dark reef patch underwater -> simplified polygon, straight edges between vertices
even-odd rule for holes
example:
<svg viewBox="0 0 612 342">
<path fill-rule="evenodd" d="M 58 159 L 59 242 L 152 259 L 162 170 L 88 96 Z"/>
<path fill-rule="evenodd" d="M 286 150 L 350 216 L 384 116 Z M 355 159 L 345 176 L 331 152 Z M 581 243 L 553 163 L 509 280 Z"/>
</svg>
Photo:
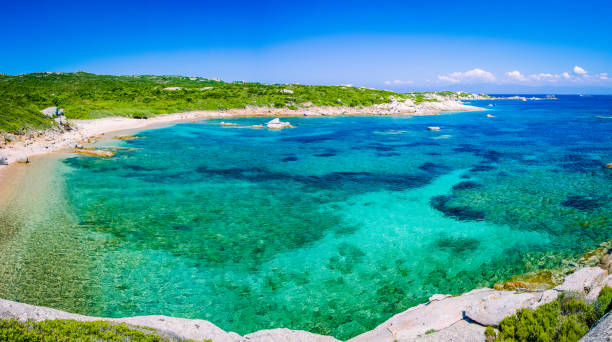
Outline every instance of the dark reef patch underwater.
<svg viewBox="0 0 612 342">
<path fill-rule="evenodd" d="M 223 126 L 213 119 L 142 132 L 143 139 L 100 142 L 101 147 L 119 147 L 114 158 L 104 159 L 84 156 L 44 159 L 45 177 L 30 177 L 41 181 L 24 184 L 21 196 L 0 213 L 0 261 L 0 297 L 87 314 L 113 317 L 154 314 L 206 319 L 223 328 L 243 334 L 261 329 L 280 327 L 305 330 L 346 339 L 375 327 L 392 315 L 423 302 L 434 293 L 460 293 L 538 269 L 560 267 L 565 259 L 575 258 L 612 238 L 612 170 L 603 166 L 612 160 L 612 121 L 593 118 L 612 115 L 612 97 L 559 96 L 559 100 L 533 101 L 482 101 L 482 107 L 494 102 L 495 121 L 482 112 L 422 117 L 345 117 L 291 118 L 295 129 L 278 131 Z M 224 119 L 246 126 L 265 122 L 265 118 Z M 428 131 L 426 126 L 441 126 L 441 132 Z"/>
</svg>

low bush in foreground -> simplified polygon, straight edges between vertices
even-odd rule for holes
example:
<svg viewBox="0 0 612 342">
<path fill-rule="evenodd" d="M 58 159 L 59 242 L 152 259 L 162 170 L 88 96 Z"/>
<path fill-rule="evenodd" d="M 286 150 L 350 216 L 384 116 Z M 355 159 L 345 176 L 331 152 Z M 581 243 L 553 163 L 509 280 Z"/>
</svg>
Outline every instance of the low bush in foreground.
<svg viewBox="0 0 612 342">
<path fill-rule="evenodd" d="M 174 341 L 168 338 L 157 335 L 153 329 L 145 328 L 138 328 L 130 327 L 124 323 L 118 324 L 104 321 L 82 322 L 71 320 L 53 320 L 36 322 L 32 321 L 22 322 L 12 319 L 5 320 L 0 318 L 0 341 L 22 342 L 73 341 L 143 341 L 147 342 L 168 341 Z"/>
<path fill-rule="evenodd" d="M 497 336 L 492 335 L 492 331 L 488 331 L 487 339 L 501 342 L 516 341 L 558 341 L 562 342 L 577 341 L 606 313 L 611 309 L 612 297 L 612 288 L 605 287 L 596 302 L 590 305 L 584 302 L 579 295 L 563 293 L 557 300 L 541 306 L 535 310 L 525 309 L 518 310 L 516 314 L 501 320 Z"/>
</svg>

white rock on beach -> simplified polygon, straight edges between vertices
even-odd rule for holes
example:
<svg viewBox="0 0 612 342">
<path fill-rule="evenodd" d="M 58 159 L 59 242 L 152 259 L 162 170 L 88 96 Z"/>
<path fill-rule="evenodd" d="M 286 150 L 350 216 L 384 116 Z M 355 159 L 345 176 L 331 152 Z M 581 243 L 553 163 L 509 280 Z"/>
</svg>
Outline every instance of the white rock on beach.
<svg viewBox="0 0 612 342">
<path fill-rule="evenodd" d="M 290 123 L 288 122 L 283 122 L 278 118 L 276 118 L 266 123 L 267 128 L 272 129 L 279 129 L 288 128 L 292 127 Z"/>
<path fill-rule="evenodd" d="M 58 108 L 54 106 L 55 107 L 48 107 L 40 111 L 42 113 L 50 117 L 53 117 L 57 115 L 58 113 Z"/>
<path fill-rule="evenodd" d="M 13 160 L 11 161 L 9 161 L 9 163 L 13 162 L 18 163 L 29 163 L 29 159 L 27 155 L 22 151 L 16 151 L 13 155 Z"/>
</svg>

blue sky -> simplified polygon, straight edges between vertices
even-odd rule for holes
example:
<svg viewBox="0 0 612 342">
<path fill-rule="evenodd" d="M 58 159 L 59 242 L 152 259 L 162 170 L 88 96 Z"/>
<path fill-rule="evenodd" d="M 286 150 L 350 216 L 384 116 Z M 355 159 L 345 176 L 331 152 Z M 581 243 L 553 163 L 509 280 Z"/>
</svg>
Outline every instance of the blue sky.
<svg viewBox="0 0 612 342">
<path fill-rule="evenodd" d="M 41 71 L 85 71 L 108 74 L 178 74 L 270 83 L 349 84 L 405 91 L 442 89 L 497 92 L 612 93 L 612 1 L 571 1 L 385 1 L 171 1 L 23 1 L 4 2 L 1 24 L 0 72 L 14 74 Z"/>
</svg>

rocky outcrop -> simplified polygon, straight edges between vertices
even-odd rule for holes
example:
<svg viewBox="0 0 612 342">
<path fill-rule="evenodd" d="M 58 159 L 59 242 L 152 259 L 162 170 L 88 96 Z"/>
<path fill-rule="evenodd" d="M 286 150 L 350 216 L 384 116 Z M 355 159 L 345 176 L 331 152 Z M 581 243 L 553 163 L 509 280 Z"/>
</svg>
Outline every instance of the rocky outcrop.
<svg viewBox="0 0 612 342">
<path fill-rule="evenodd" d="M 54 107 L 48 107 L 40 111 L 42 113 L 50 117 L 60 116 L 64 116 L 65 112 L 66 111 L 62 108 Z"/>
<path fill-rule="evenodd" d="M 598 267 L 589 267 L 577 270 L 565 279 L 564 283 L 551 290 L 508 291 L 485 288 L 474 290 L 458 296 L 438 294 L 431 296 L 428 303 L 418 305 L 394 316 L 374 329 L 353 338 L 348 342 L 437 341 L 485 341 L 484 331 L 486 326 L 498 326 L 502 320 L 522 308 L 535 309 L 539 306 L 554 301 L 562 291 L 579 292 L 596 299 L 603 286 L 612 285 L 612 276 L 607 276 L 608 272 Z M 53 309 L 29 305 L 0 299 L 0 318 L 15 318 L 21 320 L 36 320 L 71 319 L 83 321 L 105 320 L 152 328 L 166 335 L 195 340 L 210 339 L 216 342 L 339 342 L 335 338 L 297 330 L 283 329 L 263 330 L 248 334 L 242 337 L 235 333 L 224 331 L 208 321 L 158 316 L 141 316 L 125 318 L 110 319 L 73 314 Z M 612 336 L 612 319 L 608 313 L 583 340 L 588 341 L 601 341 L 600 337 Z"/>
<path fill-rule="evenodd" d="M 0 165 L 8 165 L 9 163 L 6 156 L 0 151 Z"/>
<path fill-rule="evenodd" d="M 602 318 L 597 322 L 595 326 L 590 329 L 587 333 L 579 342 L 593 342 L 612 341 L 612 312 L 609 312 Z"/>
<path fill-rule="evenodd" d="M 586 294 L 591 291 L 591 289 L 602 284 L 604 279 L 607 275 L 607 271 L 598 267 L 589 267 L 580 269 L 571 274 L 565 279 L 564 283 L 553 288 L 558 291 L 576 292 Z"/>
<path fill-rule="evenodd" d="M 289 128 L 293 128 L 289 122 L 283 122 L 278 118 L 276 118 L 270 121 L 265 124 L 267 128 L 272 129 L 278 129 Z"/>
<path fill-rule="evenodd" d="M 519 309 L 524 308 L 529 308 L 534 309 L 543 304 L 551 302 L 557 298 L 559 292 L 552 290 L 542 292 L 531 292 L 517 293 L 509 291 L 498 291 L 489 294 L 481 298 L 477 302 L 470 305 L 465 312 L 465 316 L 483 326 L 497 326 L 504 318 L 513 314 Z"/>
<path fill-rule="evenodd" d="M 243 342 L 340 342 L 340 341 L 330 336 L 320 335 L 304 331 L 285 329 L 287 328 L 278 328 L 280 329 L 263 330 L 253 333 L 245 335 L 240 341 Z"/>
</svg>

